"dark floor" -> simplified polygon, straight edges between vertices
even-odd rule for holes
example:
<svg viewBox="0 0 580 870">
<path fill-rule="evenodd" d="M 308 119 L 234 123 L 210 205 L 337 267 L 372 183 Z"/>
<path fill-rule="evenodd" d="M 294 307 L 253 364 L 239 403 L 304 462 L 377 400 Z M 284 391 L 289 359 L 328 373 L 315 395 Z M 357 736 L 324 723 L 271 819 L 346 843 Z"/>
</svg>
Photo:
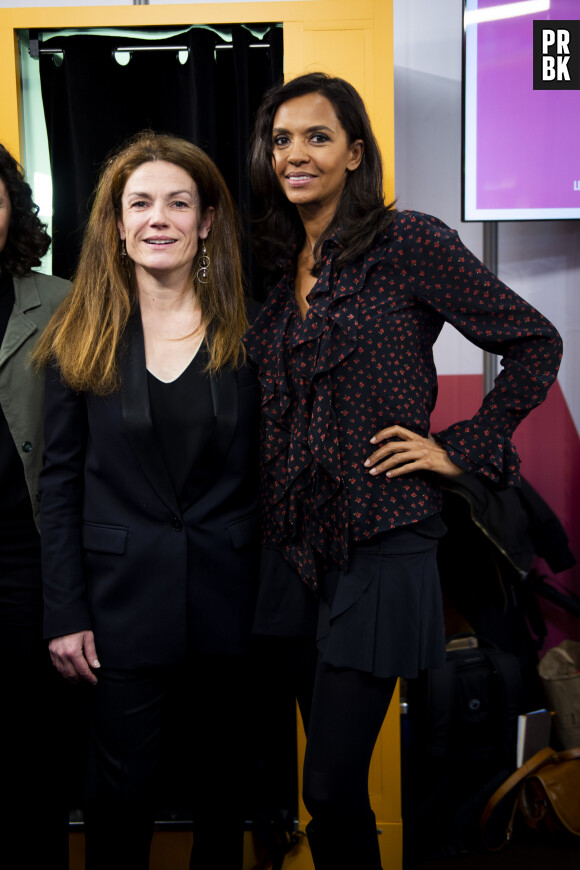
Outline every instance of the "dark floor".
<svg viewBox="0 0 580 870">
<path fill-rule="evenodd" d="M 514 837 L 514 841 L 499 852 L 465 855 L 449 858 L 439 858 L 422 863 L 414 870 L 521 870 L 573 870 L 580 870 L 580 837 L 574 840 L 563 841 L 543 839 L 525 831 Z"/>
</svg>

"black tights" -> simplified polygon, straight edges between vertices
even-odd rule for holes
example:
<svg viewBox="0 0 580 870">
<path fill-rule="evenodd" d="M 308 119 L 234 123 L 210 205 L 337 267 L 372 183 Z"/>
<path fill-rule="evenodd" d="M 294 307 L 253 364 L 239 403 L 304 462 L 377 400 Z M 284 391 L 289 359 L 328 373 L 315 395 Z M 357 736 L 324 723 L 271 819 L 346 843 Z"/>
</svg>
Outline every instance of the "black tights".
<svg viewBox="0 0 580 870">
<path fill-rule="evenodd" d="M 391 700 L 397 678 L 382 679 L 353 669 L 335 668 L 318 661 L 316 665 L 311 706 L 300 704 L 307 734 L 307 743 L 304 766 L 303 799 L 313 820 L 308 827 L 308 835 L 316 870 L 353 870 L 380 870 L 380 859 L 374 814 L 371 809 L 368 792 L 368 772 L 373 749 Z M 310 677 L 302 673 L 302 686 Z"/>
</svg>

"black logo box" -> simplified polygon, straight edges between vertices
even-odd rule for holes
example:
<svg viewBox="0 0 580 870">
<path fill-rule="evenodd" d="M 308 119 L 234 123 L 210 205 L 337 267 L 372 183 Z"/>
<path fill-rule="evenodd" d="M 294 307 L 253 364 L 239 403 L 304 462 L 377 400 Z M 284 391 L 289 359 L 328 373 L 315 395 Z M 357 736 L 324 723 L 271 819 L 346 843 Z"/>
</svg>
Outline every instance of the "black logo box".
<svg viewBox="0 0 580 870">
<path fill-rule="evenodd" d="M 533 20 L 533 90 L 580 90 L 580 20 L 564 21 L 557 21 Z M 568 57 L 567 63 L 560 61 L 560 68 L 558 65 L 559 31 L 564 31 L 568 36 L 567 46 L 570 55 L 559 55 L 564 59 Z M 544 55 L 555 59 L 555 77 L 551 79 L 544 79 Z M 552 31 L 555 37 L 544 53 L 544 39 L 543 35 L 545 31 Z M 566 69 L 570 78 L 558 77 L 558 72 L 562 73 L 562 69 Z"/>
</svg>

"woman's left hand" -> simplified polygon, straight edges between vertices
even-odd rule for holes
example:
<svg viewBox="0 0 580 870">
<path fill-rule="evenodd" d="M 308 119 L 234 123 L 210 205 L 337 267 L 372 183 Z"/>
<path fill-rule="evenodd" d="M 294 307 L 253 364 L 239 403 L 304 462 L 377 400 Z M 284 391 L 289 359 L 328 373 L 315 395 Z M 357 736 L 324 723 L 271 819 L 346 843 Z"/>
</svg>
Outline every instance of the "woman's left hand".
<svg viewBox="0 0 580 870">
<path fill-rule="evenodd" d="M 387 477 L 392 478 L 420 471 L 429 471 L 445 477 L 454 477 L 462 474 L 463 470 L 453 463 L 444 449 L 431 436 L 423 437 L 399 425 L 395 425 L 379 431 L 370 439 L 372 444 L 387 443 L 375 450 L 364 463 L 372 476 L 385 472 Z"/>
</svg>

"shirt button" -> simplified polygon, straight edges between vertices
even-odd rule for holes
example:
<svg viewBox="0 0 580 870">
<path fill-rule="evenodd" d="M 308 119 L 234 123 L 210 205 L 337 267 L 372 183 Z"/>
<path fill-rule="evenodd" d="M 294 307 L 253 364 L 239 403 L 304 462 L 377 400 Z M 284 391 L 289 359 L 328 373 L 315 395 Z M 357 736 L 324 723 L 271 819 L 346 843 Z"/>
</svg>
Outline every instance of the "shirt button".
<svg viewBox="0 0 580 870">
<path fill-rule="evenodd" d="M 30 453 L 32 450 L 32 446 L 31 442 L 27 441 L 25 441 L 22 445 L 22 451 L 26 453 Z"/>
<path fill-rule="evenodd" d="M 183 524 L 182 522 L 178 517 L 174 516 L 171 520 L 171 526 L 173 530 L 177 532 L 181 532 L 183 528 Z"/>
</svg>

